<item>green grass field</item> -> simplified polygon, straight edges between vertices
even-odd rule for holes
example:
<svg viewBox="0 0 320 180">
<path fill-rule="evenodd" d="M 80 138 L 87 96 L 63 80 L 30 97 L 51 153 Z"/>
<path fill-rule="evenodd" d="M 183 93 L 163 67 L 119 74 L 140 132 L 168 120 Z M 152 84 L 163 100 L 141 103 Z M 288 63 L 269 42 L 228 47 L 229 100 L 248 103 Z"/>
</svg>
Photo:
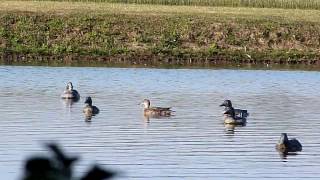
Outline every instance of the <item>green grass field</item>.
<svg viewBox="0 0 320 180">
<path fill-rule="evenodd" d="M 245 7 L 268 8 L 275 8 L 298 9 L 320 9 L 320 0 L 51 0 L 54 1 L 79 2 L 98 2 L 115 3 L 119 3 L 142 4 L 151 4 L 172 5 L 195 6 L 213 6 L 236 7 Z"/>
<path fill-rule="evenodd" d="M 38 12 L 56 14 L 75 14 L 79 13 L 86 14 L 84 13 L 93 14 L 132 14 L 144 16 L 151 16 L 164 15 L 168 16 L 173 15 L 193 15 L 219 18 L 224 19 L 239 19 L 254 20 L 279 21 L 288 22 L 292 21 L 311 22 L 320 22 L 320 11 L 316 10 L 284 9 L 254 8 L 247 8 L 243 7 L 239 8 L 227 7 L 210 7 L 178 6 L 150 5 L 122 4 L 105 3 L 81 2 L 65 2 L 39 1 L 0 1 L 0 11 L 7 12 L 11 11 L 14 12 Z"/>
</svg>

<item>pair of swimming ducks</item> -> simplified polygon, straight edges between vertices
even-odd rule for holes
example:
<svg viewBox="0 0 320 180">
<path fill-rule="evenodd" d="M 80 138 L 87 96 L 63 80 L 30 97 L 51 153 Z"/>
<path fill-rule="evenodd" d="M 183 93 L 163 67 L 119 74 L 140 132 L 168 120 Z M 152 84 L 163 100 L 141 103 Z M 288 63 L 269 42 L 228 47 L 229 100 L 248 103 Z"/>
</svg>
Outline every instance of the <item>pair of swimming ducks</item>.
<svg viewBox="0 0 320 180">
<path fill-rule="evenodd" d="M 71 82 L 68 82 L 66 86 L 66 88 L 63 93 L 62 92 L 61 98 L 66 99 L 72 100 L 74 101 L 78 101 L 80 98 L 80 94 L 74 88 L 73 90 L 73 86 Z M 93 116 L 99 113 L 99 109 L 95 106 L 92 105 L 92 99 L 89 95 L 89 97 L 86 97 L 85 103 L 85 107 L 83 108 L 83 112 L 87 118 L 88 117 Z"/>
<path fill-rule="evenodd" d="M 225 107 L 223 114 L 225 124 L 238 125 L 246 125 L 246 119 L 249 115 L 248 110 L 238 109 L 234 109 L 230 100 L 226 100 L 220 105 Z M 282 133 L 279 141 L 276 146 L 279 151 L 284 153 L 291 152 L 302 151 L 302 146 L 298 140 L 294 139 L 289 140 L 286 133 Z M 150 100 L 144 99 L 141 104 L 145 107 L 144 108 L 143 112 L 145 116 L 158 117 L 166 117 L 171 116 L 172 112 L 171 107 L 151 107 Z M 71 99 L 77 101 L 80 99 L 80 95 L 77 91 L 73 89 L 73 86 L 71 82 L 68 82 L 66 88 L 61 97 L 65 99 Z M 99 109 L 95 106 L 92 105 L 92 101 L 91 97 L 86 97 L 85 103 L 85 107 L 83 109 L 83 113 L 88 117 L 99 113 Z"/>
<path fill-rule="evenodd" d="M 223 114 L 224 118 L 224 122 L 225 124 L 238 125 L 245 125 L 246 123 L 246 119 L 249 115 L 250 114 L 246 110 L 238 109 L 234 109 L 230 100 L 226 100 L 219 106 L 224 106 L 225 108 Z M 302 151 L 302 146 L 300 142 L 296 139 L 289 139 L 286 133 L 282 133 L 278 142 L 276 145 L 276 149 L 280 152 L 286 154 L 293 152 Z"/>
</svg>

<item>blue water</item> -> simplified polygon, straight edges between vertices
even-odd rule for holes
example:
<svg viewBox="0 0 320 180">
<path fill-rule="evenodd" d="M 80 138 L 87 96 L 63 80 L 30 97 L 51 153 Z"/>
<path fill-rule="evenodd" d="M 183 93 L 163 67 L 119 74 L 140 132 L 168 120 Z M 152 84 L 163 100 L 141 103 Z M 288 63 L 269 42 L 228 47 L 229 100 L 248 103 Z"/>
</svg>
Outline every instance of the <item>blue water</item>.
<svg viewBox="0 0 320 180">
<path fill-rule="evenodd" d="M 302 71 L 290 71 L 187 69 L 146 69 L 66 67 L 34 67 L 0 66 L 0 101 L 2 105 L 0 109 L 1 118 L 0 129 L 0 171 L 2 179 L 18 179 L 23 171 L 23 160 L 37 153 L 47 154 L 43 144 L 49 141 L 59 142 L 68 153 L 81 156 L 81 160 L 76 165 L 76 175 L 81 175 L 92 164 L 97 163 L 106 168 L 111 168 L 121 173 L 116 179 L 226 179 L 319 179 L 320 149 L 319 113 L 320 105 L 320 72 Z M 223 109 L 218 106 L 225 99 L 231 99 L 235 108 L 247 109 L 250 113 L 247 126 L 235 128 L 233 132 L 225 131 L 221 113 Z M 297 138 L 303 144 L 303 151 L 294 156 L 281 158 L 275 147 L 281 132 L 287 132 L 289 136 Z M 149 98 L 154 106 L 171 106 L 176 111 L 173 117 L 147 120 L 142 113 L 142 107 L 138 105 L 145 98 Z M 72 81 L 81 96 L 81 101 L 70 105 L 59 98 L 68 81 Z M 100 113 L 92 119 L 91 123 L 85 122 L 82 112 L 83 103 L 86 96 L 92 96 L 94 105 L 100 107 Z"/>
</svg>

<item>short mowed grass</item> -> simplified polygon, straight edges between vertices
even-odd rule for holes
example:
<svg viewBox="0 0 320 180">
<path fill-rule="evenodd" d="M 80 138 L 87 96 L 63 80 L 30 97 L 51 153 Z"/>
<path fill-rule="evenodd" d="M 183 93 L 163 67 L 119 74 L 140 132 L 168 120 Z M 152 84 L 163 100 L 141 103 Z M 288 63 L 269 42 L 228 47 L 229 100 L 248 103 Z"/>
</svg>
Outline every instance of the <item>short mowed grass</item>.
<svg viewBox="0 0 320 180">
<path fill-rule="evenodd" d="M 118 3 L 141 4 L 154 4 L 169 5 L 192 6 L 212 6 L 235 7 L 245 7 L 268 8 L 275 8 L 298 9 L 320 9 L 320 0 L 50 0 L 53 1 L 78 2 L 97 2 L 114 3 Z"/>
<path fill-rule="evenodd" d="M 320 22 L 320 11 L 316 10 L 288 9 L 266 8 L 253 8 L 239 7 L 235 8 L 231 7 L 218 7 L 196 6 L 169 6 L 161 5 L 139 4 L 105 3 L 83 2 L 69 2 L 61 1 L 63 2 L 43 1 L 0 1 L 0 12 L 33 12 L 40 13 L 38 12 L 53 14 L 65 15 L 70 14 L 86 14 L 90 15 L 97 14 L 134 14 L 144 16 L 171 15 L 190 15 L 212 17 L 212 16 L 223 19 L 230 18 L 237 20 L 238 19 L 256 20 L 295 21 Z"/>
</svg>

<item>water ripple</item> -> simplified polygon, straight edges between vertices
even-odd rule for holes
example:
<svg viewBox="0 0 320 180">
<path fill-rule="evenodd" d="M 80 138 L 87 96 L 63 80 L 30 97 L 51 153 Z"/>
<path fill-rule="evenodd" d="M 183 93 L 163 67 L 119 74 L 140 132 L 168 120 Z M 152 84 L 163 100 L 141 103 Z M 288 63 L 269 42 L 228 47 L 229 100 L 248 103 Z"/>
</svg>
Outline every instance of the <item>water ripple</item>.
<svg viewBox="0 0 320 180">
<path fill-rule="evenodd" d="M 102 165 L 124 172 L 116 179 L 220 179 L 224 180 L 235 179 L 239 180 L 256 179 L 308 179 L 312 180 L 319 179 L 320 148 L 319 113 L 320 101 L 316 100 L 320 91 L 320 72 L 288 71 L 209 70 L 183 69 L 176 70 L 160 69 L 91 68 L 47 67 L 20 67 L 0 66 L 0 101 L 4 103 L 0 109 L 1 116 L 0 130 L 0 168 L 3 179 L 13 179 L 21 175 L 16 171 L 21 171 L 22 163 L 25 158 L 38 152 L 47 153 L 43 148 L 43 143 L 49 141 L 57 141 L 62 143 L 67 151 L 82 155 L 82 160 L 76 168 L 78 174 L 84 172 L 87 165 L 98 162 Z M 218 105 L 225 99 L 231 99 L 235 107 L 248 109 L 250 113 L 247 126 L 235 128 L 233 132 L 226 131 L 221 116 L 222 109 Z M 281 132 L 287 132 L 290 136 L 299 138 L 303 145 L 303 151 L 297 155 L 283 158 L 275 150 L 275 145 Z M 143 117 L 141 107 L 137 104 L 148 97 L 155 106 L 172 106 L 175 111 L 175 116 L 169 118 L 153 119 L 148 120 Z M 89 124 L 81 113 L 85 96 L 92 96 L 94 104 L 101 108 L 101 113 L 94 117 Z M 59 98 L 61 92 L 70 80 L 82 96 L 80 102 L 69 104 Z"/>
</svg>

